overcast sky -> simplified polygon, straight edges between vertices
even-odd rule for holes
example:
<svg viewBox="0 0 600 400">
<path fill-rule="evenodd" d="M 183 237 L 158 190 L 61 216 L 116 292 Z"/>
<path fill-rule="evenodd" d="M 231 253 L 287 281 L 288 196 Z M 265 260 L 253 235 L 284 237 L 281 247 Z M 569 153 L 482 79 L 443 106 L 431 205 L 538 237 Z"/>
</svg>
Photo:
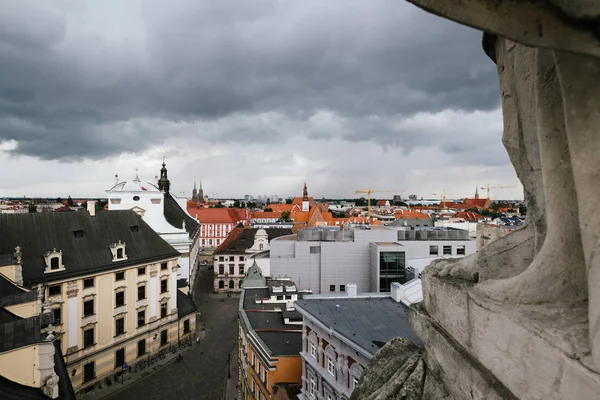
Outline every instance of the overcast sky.
<svg viewBox="0 0 600 400">
<path fill-rule="evenodd" d="M 194 180 L 201 180 L 206 195 L 237 198 L 247 194 L 301 195 L 303 181 L 308 183 L 309 194 L 318 197 L 353 197 L 356 189 L 394 190 L 406 196 L 413 193 L 426 197 L 444 190 L 457 196 L 471 195 L 477 186 L 514 186 L 508 189 L 492 191 L 492 198 L 522 198 L 522 189 L 501 143 L 502 123 L 495 65 L 482 53 L 481 33 L 438 18 L 400 0 L 236 0 L 159 0 L 45 1 L 1 0 L 0 9 L 0 196 L 101 196 L 113 185 L 115 173 L 122 181 L 134 178 L 136 167 L 142 180 L 154 180 L 165 154 L 174 192 L 190 195 Z"/>
</svg>

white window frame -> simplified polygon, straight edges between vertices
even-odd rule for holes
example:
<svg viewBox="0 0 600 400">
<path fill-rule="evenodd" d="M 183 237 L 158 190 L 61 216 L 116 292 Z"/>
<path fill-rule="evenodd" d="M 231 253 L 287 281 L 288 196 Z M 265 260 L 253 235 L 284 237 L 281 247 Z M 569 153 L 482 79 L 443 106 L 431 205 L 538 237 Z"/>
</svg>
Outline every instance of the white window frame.
<svg viewBox="0 0 600 400">
<path fill-rule="evenodd" d="M 316 379 L 315 377 L 311 375 L 309 381 L 309 394 L 314 398 L 316 395 Z"/>
<path fill-rule="evenodd" d="M 329 357 L 327 357 L 327 370 L 330 375 L 335 376 L 335 362 Z"/>
<path fill-rule="evenodd" d="M 311 342 L 310 343 L 310 355 L 315 359 L 317 359 L 317 349 L 315 343 Z"/>
</svg>

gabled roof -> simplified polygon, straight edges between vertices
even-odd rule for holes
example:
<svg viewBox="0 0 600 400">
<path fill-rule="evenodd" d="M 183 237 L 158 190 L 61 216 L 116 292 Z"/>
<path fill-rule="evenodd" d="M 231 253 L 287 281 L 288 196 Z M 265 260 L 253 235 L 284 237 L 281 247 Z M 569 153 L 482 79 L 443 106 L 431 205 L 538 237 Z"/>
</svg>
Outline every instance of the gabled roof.
<svg viewBox="0 0 600 400">
<path fill-rule="evenodd" d="M 471 221 L 471 222 L 479 220 L 485 219 L 485 217 L 477 213 L 473 212 L 457 212 L 455 216 L 457 218 L 461 218 L 465 220 L 466 221 Z"/>
<path fill-rule="evenodd" d="M 261 288 L 265 287 L 266 294 L 264 295 L 267 296 L 269 291 L 266 288 L 266 279 L 262 274 L 261 270 L 254 259 L 254 262 L 247 272 L 242 284 L 242 288 L 246 289 L 247 288 Z"/>
<path fill-rule="evenodd" d="M 185 228 L 191 238 L 198 229 L 199 225 L 197 221 L 193 218 L 188 215 L 180 206 L 170 193 L 165 193 L 164 198 L 164 215 L 167 222 L 176 228 L 181 229 L 183 226 L 183 221 L 185 221 Z"/>
<path fill-rule="evenodd" d="M 245 254 L 246 250 L 253 246 L 255 234 L 261 228 L 235 228 L 227 237 L 221 245 L 215 250 L 214 255 L 221 254 Z M 281 228 L 264 228 L 268 236 L 268 240 L 270 241 L 278 237 L 292 234 L 291 229 Z"/>
<path fill-rule="evenodd" d="M 179 290 L 177 290 L 177 298 L 178 314 L 179 318 L 189 314 L 193 313 L 197 310 L 196 306 L 191 298 Z"/>
<path fill-rule="evenodd" d="M 188 212 L 193 216 L 198 218 L 200 224 L 223 223 L 235 224 L 245 219 L 237 209 L 227 208 L 200 208 L 190 207 L 188 202 Z"/>
<path fill-rule="evenodd" d="M 36 284 L 110 270 L 144 262 L 152 262 L 180 255 L 177 251 L 163 239 L 132 210 L 118 210 L 109 212 L 97 211 L 95 217 L 91 217 L 88 212 L 56 213 L 0 214 L 0 254 L 13 253 L 15 246 L 20 246 L 22 254 L 22 271 L 25 288 Z M 61 251 L 65 270 L 44 274 L 46 265 L 43 254 L 55 248 Z M 113 262 L 109 245 L 120 241 L 125 242 L 127 259 L 123 261 Z M 74 231 L 83 230 L 83 237 L 75 237 Z"/>
</svg>

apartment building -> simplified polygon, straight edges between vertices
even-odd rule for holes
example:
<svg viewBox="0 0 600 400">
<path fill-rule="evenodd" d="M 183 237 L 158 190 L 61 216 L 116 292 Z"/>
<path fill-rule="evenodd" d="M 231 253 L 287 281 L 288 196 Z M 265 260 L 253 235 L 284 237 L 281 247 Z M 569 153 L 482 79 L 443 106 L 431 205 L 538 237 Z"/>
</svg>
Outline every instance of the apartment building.
<svg viewBox="0 0 600 400">
<path fill-rule="evenodd" d="M 21 264 L 0 268 L 0 273 L 22 288 L 39 290 L 44 309 L 52 315 L 57 345 L 64 357 L 71 381 L 77 392 L 89 389 L 106 376 L 121 370 L 127 364 L 131 364 L 192 333 L 195 327 L 195 313 L 188 313 L 179 319 L 178 301 L 182 295 L 177 289 L 177 275 L 180 253 L 164 240 L 133 210 L 96 212 L 92 203 L 88 212 L 56 213 L 40 213 L 17 215 L 0 215 L 0 254 L 9 255 L 19 248 Z"/>
<path fill-rule="evenodd" d="M 300 296 L 294 283 L 289 280 L 269 280 L 265 278 L 257 264 L 252 264 L 242 285 L 243 290 L 240 299 L 238 312 L 239 322 L 238 344 L 239 386 L 239 399 L 264 400 L 274 398 L 292 398 L 299 393 L 301 385 L 302 369 L 300 354 L 302 347 L 302 317 L 294 310 L 293 303 Z"/>
<path fill-rule="evenodd" d="M 240 224 L 243 226 L 247 226 L 250 218 L 248 209 L 224 208 L 206 208 L 205 205 L 192 202 L 187 202 L 187 212 L 199 221 L 200 225 L 199 238 L 200 248 L 216 248 L 223 243 L 231 231 Z"/>
<path fill-rule="evenodd" d="M 435 259 L 462 257 L 476 252 L 475 241 L 469 240 L 468 232 L 450 228 L 420 227 L 351 226 L 345 225 L 342 229 L 335 227 L 323 227 L 303 229 L 294 235 L 284 236 L 272 240 L 270 244 L 270 265 L 272 277 L 287 277 L 297 283 L 300 289 L 310 289 L 314 293 L 342 293 L 346 291 L 346 283 L 352 282 L 357 284 L 359 292 L 369 292 L 390 291 L 391 282 L 403 283 L 419 276 L 420 272 Z"/>
<path fill-rule="evenodd" d="M 237 227 L 233 230 L 222 244 L 217 248 L 213 254 L 214 260 L 214 293 L 237 292 L 241 291 L 240 283 L 243 279 L 250 261 L 255 262 L 254 257 L 259 254 L 263 255 L 269 252 L 270 248 L 270 241 L 278 237 L 292 234 L 291 229 L 269 228 L 265 229 Z M 262 257 L 260 262 L 264 266 L 268 267 L 269 263 Z M 268 270 L 264 273 L 268 276 Z"/>
<path fill-rule="evenodd" d="M 309 399 L 338 400 L 349 399 L 364 370 L 370 363 L 376 352 L 390 340 L 396 337 L 406 337 L 421 348 L 422 342 L 409 326 L 408 315 L 407 298 L 403 296 L 405 292 L 399 283 L 393 283 L 391 293 L 371 293 L 357 294 L 355 284 L 348 284 L 347 295 L 308 295 L 295 303 L 296 311 L 302 315 L 302 393 L 297 397 L 302 400 Z"/>
</svg>

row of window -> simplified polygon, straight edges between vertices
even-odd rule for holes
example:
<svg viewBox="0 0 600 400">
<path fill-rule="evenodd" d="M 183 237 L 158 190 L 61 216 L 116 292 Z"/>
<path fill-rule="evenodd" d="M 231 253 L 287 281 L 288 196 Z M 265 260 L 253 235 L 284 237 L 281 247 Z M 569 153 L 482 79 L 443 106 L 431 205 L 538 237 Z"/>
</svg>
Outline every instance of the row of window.
<svg viewBox="0 0 600 400">
<path fill-rule="evenodd" d="M 62 292 L 62 285 L 57 285 L 49 286 L 48 291 L 48 296 L 60 295 Z M 86 289 L 95 287 L 95 278 L 87 278 L 83 280 L 83 288 Z M 125 271 L 120 271 L 115 273 L 115 281 L 121 281 L 125 279 Z M 161 293 L 168 291 L 167 288 L 167 283 L 162 283 L 166 281 L 166 278 L 161 281 Z M 137 272 L 139 277 L 146 274 L 146 267 L 140 267 Z M 161 270 L 168 270 L 168 265 L 166 262 L 161 264 Z"/>
<path fill-rule="evenodd" d="M 245 265 L 241 263 L 238 267 L 238 274 L 240 275 L 244 275 L 245 267 L 244 269 Z M 227 267 L 229 267 L 229 274 L 234 276 L 235 272 L 235 264 L 231 264 Z M 225 273 L 225 266 L 221 263 L 218 268 L 219 274 L 222 275 Z"/>
<path fill-rule="evenodd" d="M 228 284 L 228 288 L 231 289 L 235 289 L 235 281 L 233 280 L 229 280 Z M 220 279 L 218 285 L 219 289 L 224 289 L 225 287 L 225 281 L 221 280 Z"/>
<path fill-rule="evenodd" d="M 235 261 L 235 256 L 229 256 L 228 255 L 227 260 L 225 258 L 225 256 L 219 256 L 218 259 L 218 261 L 223 262 L 223 261 Z M 244 261 L 245 259 L 245 257 L 243 256 L 238 256 L 238 260 L 240 261 Z M 216 256 L 215 259 L 216 261 Z"/>
<path fill-rule="evenodd" d="M 336 285 L 329 285 L 329 288 L 330 292 L 335 292 L 336 290 Z M 342 284 L 343 285 L 339 285 L 339 291 L 341 292 L 345 292 L 346 286 Z"/>
<path fill-rule="evenodd" d="M 84 384 L 96 378 L 95 369 L 95 363 L 93 360 L 92 362 L 85 364 L 83 370 L 84 375 L 83 378 Z M 125 349 L 119 349 L 115 351 L 115 360 L 114 367 L 115 369 L 123 367 L 127 361 L 126 358 Z M 146 338 L 137 342 L 137 358 L 145 355 L 147 350 Z M 90 342 L 94 342 L 94 328 L 84 331 L 84 343 Z M 165 329 L 160 332 L 160 346 L 162 347 L 168 344 L 168 330 Z M 184 333 L 189 333 L 190 331 L 189 319 L 184 321 Z"/>
<path fill-rule="evenodd" d="M 442 255 L 452 255 L 452 246 L 450 245 L 443 245 L 442 248 Z M 464 245 L 457 245 L 456 248 L 456 255 L 465 255 L 466 253 L 466 246 Z M 439 246 L 437 245 L 430 245 L 429 254 L 432 255 L 439 255 Z"/>
</svg>

